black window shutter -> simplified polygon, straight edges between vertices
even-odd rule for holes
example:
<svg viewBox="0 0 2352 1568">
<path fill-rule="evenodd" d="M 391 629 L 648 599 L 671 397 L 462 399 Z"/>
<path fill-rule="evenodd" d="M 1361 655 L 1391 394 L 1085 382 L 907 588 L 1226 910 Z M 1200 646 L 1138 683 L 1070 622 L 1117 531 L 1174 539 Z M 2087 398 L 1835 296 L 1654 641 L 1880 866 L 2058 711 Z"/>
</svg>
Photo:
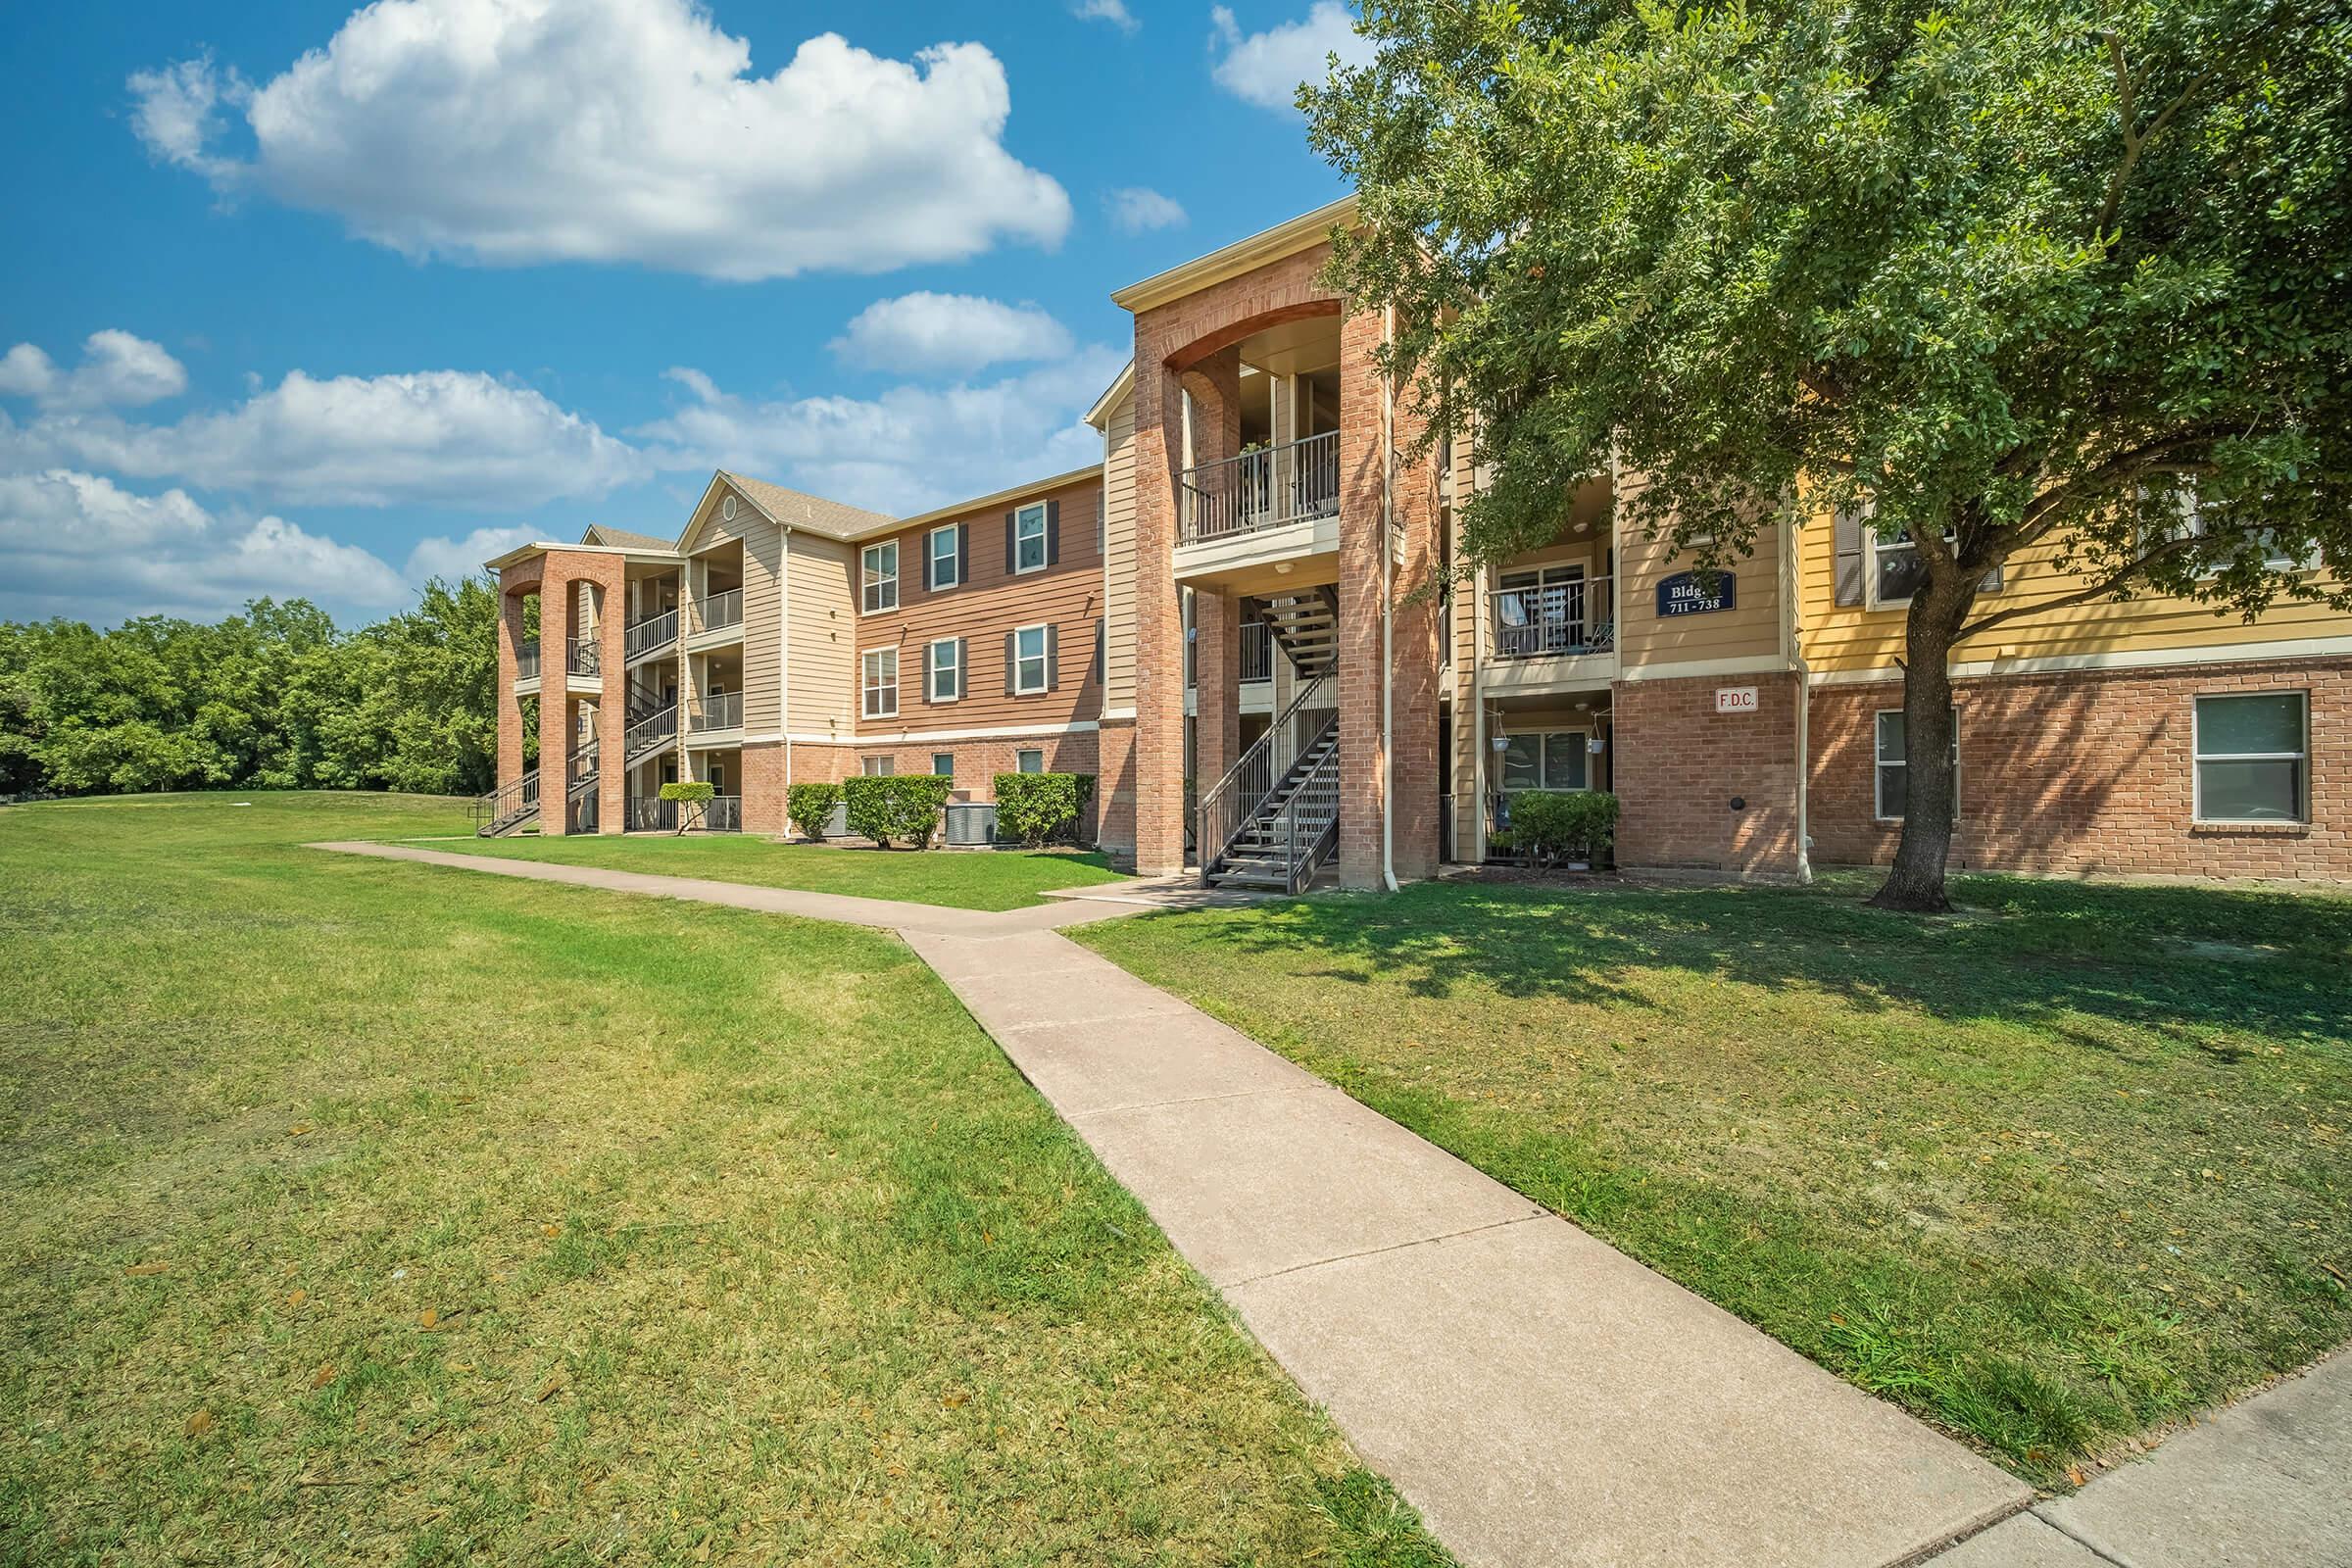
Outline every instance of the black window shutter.
<svg viewBox="0 0 2352 1568">
<path fill-rule="evenodd" d="M 1839 507 L 1835 514 L 1833 525 L 1834 566 L 1834 602 L 1841 607 L 1864 603 L 1864 513 L 1855 507 Z"/>
<path fill-rule="evenodd" d="M 1057 687 L 1057 626 L 1050 622 L 1046 628 L 1046 690 L 1051 691 Z"/>
<path fill-rule="evenodd" d="M 1008 577 L 1013 574 L 1017 565 L 1017 512 L 1006 512 L 1004 518 L 1005 560 L 1005 572 Z"/>
<path fill-rule="evenodd" d="M 1099 616 L 1095 624 L 1094 651 L 1090 678 L 1099 683 L 1103 679 L 1105 671 L 1106 620 Z"/>
<path fill-rule="evenodd" d="M 1016 693 L 1017 661 L 1017 631 L 1007 631 L 1004 641 L 1004 692 L 1008 697 Z"/>
<path fill-rule="evenodd" d="M 968 581 L 970 574 L 970 526 L 968 522 L 957 524 L 956 584 L 959 586 Z"/>
<path fill-rule="evenodd" d="M 968 677 L 968 640 L 960 638 L 956 640 L 956 696 L 959 699 L 965 694 Z"/>
<path fill-rule="evenodd" d="M 1059 533 L 1058 500 L 1049 500 L 1046 505 L 1046 565 L 1051 566 L 1058 563 Z"/>
</svg>

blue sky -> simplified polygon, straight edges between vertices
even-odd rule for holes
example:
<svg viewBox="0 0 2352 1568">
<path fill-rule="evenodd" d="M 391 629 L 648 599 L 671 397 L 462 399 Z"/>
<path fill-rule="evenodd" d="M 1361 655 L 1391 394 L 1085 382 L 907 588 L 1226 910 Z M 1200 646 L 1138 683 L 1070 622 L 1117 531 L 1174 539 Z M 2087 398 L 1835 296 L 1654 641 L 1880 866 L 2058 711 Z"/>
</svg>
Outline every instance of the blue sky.
<svg viewBox="0 0 2352 1568">
<path fill-rule="evenodd" d="M 757 4 L 726 0 L 381 0 L 375 5 L 106 3 L 0 8 L 0 133 L 17 153 L 3 176 L 13 231 L 0 270 L 0 618 L 222 613 L 254 595 L 311 596 L 350 625 L 405 606 L 425 574 L 458 570 L 524 536 L 570 537 L 592 521 L 668 535 L 718 465 L 879 510 L 907 513 L 1084 463 L 1097 453 L 1079 417 L 1127 354 L 1127 324 L 1109 290 L 1338 196 L 1336 175 L 1309 152 L 1288 90 L 1332 49 L 1358 50 L 1339 0 L 1038 0 L 1014 6 Z"/>
</svg>

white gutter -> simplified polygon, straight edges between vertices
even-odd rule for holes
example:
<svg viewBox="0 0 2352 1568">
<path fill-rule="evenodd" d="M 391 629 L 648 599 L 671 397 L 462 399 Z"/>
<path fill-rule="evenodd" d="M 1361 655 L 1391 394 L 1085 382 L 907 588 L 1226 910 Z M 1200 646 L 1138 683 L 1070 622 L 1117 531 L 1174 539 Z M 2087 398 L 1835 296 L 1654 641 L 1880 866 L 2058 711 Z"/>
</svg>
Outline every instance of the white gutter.
<svg viewBox="0 0 2352 1568">
<path fill-rule="evenodd" d="M 793 783 L 794 764 L 790 708 L 790 617 L 793 526 L 783 525 L 780 558 L 782 579 L 779 583 L 780 608 L 779 656 L 780 693 L 779 727 L 784 733 L 784 788 L 788 795 Z M 784 836 L 791 837 L 788 817 Z"/>
<path fill-rule="evenodd" d="M 1384 888 L 1393 894 L 1398 887 L 1394 868 L 1393 602 L 1392 572 L 1394 548 L 1396 466 L 1394 441 L 1395 392 L 1393 376 L 1383 375 L 1382 459 L 1384 469 L 1381 541 L 1382 676 L 1382 713 L 1381 869 Z M 1395 310 L 1393 305 L 1384 308 L 1384 343 L 1394 343 Z"/>
</svg>

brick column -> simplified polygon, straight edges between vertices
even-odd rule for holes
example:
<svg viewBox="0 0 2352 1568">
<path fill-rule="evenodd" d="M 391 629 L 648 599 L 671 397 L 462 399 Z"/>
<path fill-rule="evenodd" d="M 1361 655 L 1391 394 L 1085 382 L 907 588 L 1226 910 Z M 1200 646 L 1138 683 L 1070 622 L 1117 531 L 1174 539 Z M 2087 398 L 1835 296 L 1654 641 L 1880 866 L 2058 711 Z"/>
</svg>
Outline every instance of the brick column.
<svg viewBox="0 0 2352 1568">
<path fill-rule="evenodd" d="M 1185 658 L 1181 601 L 1172 570 L 1177 521 L 1177 472 L 1182 464 L 1182 383 L 1163 362 L 1165 324 L 1153 330 L 1159 312 L 1137 317 L 1135 410 L 1137 605 L 1136 692 L 1137 717 L 1134 734 L 1134 840 L 1137 871 L 1143 875 L 1170 874 L 1183 868 Z"/>
<path fill-rule="evenodd" d="M 602 592 L 599 625 L 601 649 L 600 677 L 602 688 L 596 710 L 600 751 L 599 791 L 599 834 L 617 834 L 625 832 L 627 691 L 625 646 L 627 592 L 626 567 L 619 557 L 598 558 L 611 568 L 597 588 Z"/>
<path fill-rule="evenodd" d="M 1239 756 L 1239 641 L 1240 606 L 1230 594 L 1197 591 L 1194 598 L 1197 706 L 1196 748 L 1197 788 L 1204 793 L 1225 775 Z"/>
<path fill-rule="evenodd" d="M 1383 494 L 1382 383 L 1372 359 L 1383 335 L 1381 317 L 1357 312 L 1343 318 L 1339 458 L 1340 557 L 1336 674 L 1340 719 L 1340 815 L 1339 873 L 1343 886 L 1363 890 L 1380 886 L 1383 750 L 1381 730 L 1381 608 Z"/>
<path fill-rule="evenodd" d="M 560 570 L 553 556 L 547 562 L 541 588 L 540 624 L 541 657 L 540 742 L 540 823 L 542 835 L 562 836 L 567 832 L 566 799 L 573 752 L 574 718 L 568 694 L 567 648 L 575 615 L 577 593 L 573 580 Z"/>
<path fill-rule="evenodd" d="M 1437 457 L 1401 462 L 1393 474 L 1392 518 L 1400 559 L 1393 569 L 1391 731 L 1392 851 L 1395 873 L 1402 881 L 1434 875 L 1439 865 L 1440 761 L 1441 733 L 1439 622 L 1435 575 L 1439 566 Z M 1400 389 L 1394 414 L 1393 450 L 1399 455 L 1410 451 L 1428 423 L 1410 390 Z"/>
<path fill-rule="evenodd" d="M 518 581 L 509 584 L 502 572 L 496 701 L 498 714 L 496 783 L 501 789 L 518 781 L 524 770 L 525 744 L 520 700 L 514 691 L 518 675 L 518 652 L 522 644 L 527 595 L 537 589 L 536 581 Z M 529 568 L 535 575 L 538 565 L 533 562 Z"/>
</svg>

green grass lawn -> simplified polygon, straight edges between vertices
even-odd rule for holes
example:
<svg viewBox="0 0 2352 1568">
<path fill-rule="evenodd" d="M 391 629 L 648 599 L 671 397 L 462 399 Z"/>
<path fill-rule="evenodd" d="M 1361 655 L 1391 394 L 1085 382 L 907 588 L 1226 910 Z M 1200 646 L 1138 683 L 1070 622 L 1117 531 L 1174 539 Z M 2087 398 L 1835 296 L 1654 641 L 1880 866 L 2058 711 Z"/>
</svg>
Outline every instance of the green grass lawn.
<svg viewBox="0 0 2352 1568">
<path fill-rule="evenodd" d="M 479 838 L 430 846 L 439 850 L 745 883 L 760 886 L 902 901 L 981 910 L 1008 910 L 1041 903 L 1044 892 L 1125 880 L 1101 855 L 1061 851 L 914 851 L 788 844 L 758 836 L 734 834 L 648 835 Z"/>
<path fill-rule="evenodd" d="M 1095 925 L 1071 935 L 1192 1001 L 1846 1377 L 1960 1433 L 2028 1478 L 2063 1486 L 2069 1468 L 2166 1419 L 2241 1392 L 2352 1337 L 2352 899 L 1968 878 L 1954 885 L 1968 915 L 1926 921 L 1862 908 L 1869 882 L 1847 879 L 1820 889 L 1552 890 L 1493 884 L 1423 884 L 1387 901 L 1338 896 Z"/>
<path fill-rule="evenodd" d="M 459 831 L 459 803 L 364 796 L 169 797 L 0 809 L 0 1562 L 160 1564 L 194 1562 L 1437 1565 L 1445 1560 L 911 954 L 881 933 L 304 851 L 299 841 Z"/>
</svg>

